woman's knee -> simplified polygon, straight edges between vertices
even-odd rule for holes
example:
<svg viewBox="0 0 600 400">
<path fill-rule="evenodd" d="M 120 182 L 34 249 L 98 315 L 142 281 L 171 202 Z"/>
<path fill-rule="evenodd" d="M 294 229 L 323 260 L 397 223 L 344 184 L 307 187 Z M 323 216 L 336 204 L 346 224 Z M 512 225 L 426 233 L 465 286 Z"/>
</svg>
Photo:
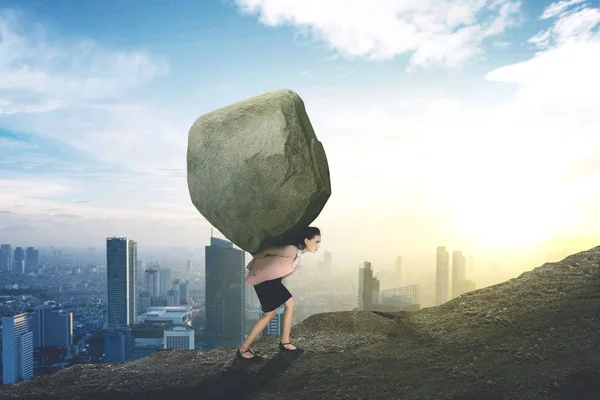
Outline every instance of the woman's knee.
<svg viewBox="0 0 600 400">
<path fill-rule="evenodd" d="M 296 304 L 295 299 L 292 297 L 285 302 L 284 303 L 285 308 L 294 308 Z"/>
</svg>

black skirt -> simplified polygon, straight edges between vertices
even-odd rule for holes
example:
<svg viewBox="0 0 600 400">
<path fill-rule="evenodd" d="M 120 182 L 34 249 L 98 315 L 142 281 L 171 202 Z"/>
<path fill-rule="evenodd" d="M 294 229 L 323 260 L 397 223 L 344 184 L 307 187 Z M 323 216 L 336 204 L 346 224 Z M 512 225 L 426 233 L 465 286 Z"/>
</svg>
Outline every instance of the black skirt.
<svg viewBox="0 0 600 400">
<path fill-rule="evenodd" d="M 263 312 L 269 312 L 274 310 L 284 303 L 286 301 L 292 297 L 292 295 L 287 288 L 283 285 L 282 280 L 284 278 L 276 278 L 276 279 L 264 281 L 254 286 L 255 291 L 261 304 Z"/>
</svg>

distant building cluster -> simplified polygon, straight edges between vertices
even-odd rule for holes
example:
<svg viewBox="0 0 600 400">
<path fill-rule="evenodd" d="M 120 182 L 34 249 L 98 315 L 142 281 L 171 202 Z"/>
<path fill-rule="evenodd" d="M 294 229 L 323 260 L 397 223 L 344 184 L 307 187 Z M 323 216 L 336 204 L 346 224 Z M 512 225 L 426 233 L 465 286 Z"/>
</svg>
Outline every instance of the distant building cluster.
<svg viewBox="0 0 600 400">
<path fill-rule="evenodd" d="M 26 250 L 21 247 L 16 247 L 13 253 L 11 244 L 0 244 L 0 273 L 6 273 L 25 274 L 30 272 L 34 272 L 39 265 L 39 250 L 28 246 Z"/>
<path fill-rule="evenodd" d="M 82 277 L 76 284 L 60 281 L 59 293 L 66 289 L 75 296 L 88 290 L 95 290 L 107 300 L 89 300 L 82 303 L 83 313 L 74 328 L 73 313 L 55 301 L 48 301 L 2 317 L 3 381 L 7 383 L 30 379 L 35 375 L 36 368 L 46 365 L 65 367 L 73 357 L 84 355 L 90 363 L 86 347 L 92 332 L 102 345 L 101 355 L 93 359 L 97 362 L 119 362 L 143 358 L 163 349 L 208 350 L 221 346 L 238 347 L 246 338 L 250 327 L 264 314 L 254 290 L 244 282 L 247 271 L 244 251 L 234 247 L 230 241 L 217 238 L 211 235 L 210 244 L 204 247 L 205 263 L 202 312 L 191 296 L 189 280 L 195 271 L 192 261 L 186 259 L 183 279 L 173 279 L 171 268 L 164 267 L 160 262 L 139 260 L 137 242 L 127 237 L 106 237 L 106 265 L 90 265 L 84 269 L 75 260 L 67 265 L 67 273 Z M 334 272 L 332 252 L 326 251 L 317 268 L 305 270 L 311 277 L 301 284 L 288 283 L 299 300 L 310 296 L 312 303 L 308 305 L 301 301 L 293 316 L 299 318 L 331 309 L 332 302 L 365 311 L 417 311 L 422 306 L 420 285 L 405 282 L 401 255 L 396 258 L 394 268 L 375 274 L 370 261 L 359 264 L 358 289 L 350 279 L 352 290 L 344 289 L 348 278 Z M 435 304 L 441 304 L 475 288 L 475 284 L 466 278 L 466 261 L 461 251 L 453 251 L 451 259 L 445 247 L 439 246 L 436 253 L 435 286 Z M 0 274 L 15 277 L 32 272 L 34 276 L 39 272 L 42 279 L 60 271 L 56 265 L 40 265 L 39 251 L 31 247 L 18 247 L 13 251 L 10 244 L 2 244 L 0 250 Z M 259 336 L 282 335 L 284 305 L 276 309 L 276 314 Z M 95 288 L 92 277 L 100 274 L 107 279 L 101 288 Z M 5 301 L 3 310 L 19 310 Z M 60 250 L 52 249 L 54 257 L 61 256 Z M 80 334 L 74 344 L 74 329 Z M 97 250 L 90 246 L 88 253 L 92 254 Z M 17 284 L 9 289 L 21 289 Z"/>
</svg>

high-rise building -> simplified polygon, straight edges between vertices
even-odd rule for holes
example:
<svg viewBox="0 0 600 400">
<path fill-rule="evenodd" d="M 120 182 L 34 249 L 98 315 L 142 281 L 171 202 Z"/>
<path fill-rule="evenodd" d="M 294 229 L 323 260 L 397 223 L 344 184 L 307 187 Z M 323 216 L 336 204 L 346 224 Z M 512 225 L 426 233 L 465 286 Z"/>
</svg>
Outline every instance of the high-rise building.
<svg viewBox="0 0 600 400">
<path fill-rule="evenodd" d="M 180 304 L 180 288 L 181 286 L 180 281 L 181 280 L 177 279 L 173 281 L 172 290 L 176 291 L 175 292 L 175 298 L 174 302 L 175 302 L 174 306 L 176 306 Z"/>
<path fill-rule="evenodd" d="M 359 282 L 358 295 L 358 310 L 363 311 L 368 311 L 372 310 L 373 282 L 374 282 L 373 275 L 373 271 L 371 268 L 371 262 L 365 261 L 359 268 Z"/>
<path fill-rule="evenodd" d="M 137 243 L 129 238 L 107 238 L 107 275 L 108 297 L 108 316 L 107 321 L 109 326 L 127 326 L 136 323 L 137 319 L 137 304 L 138 300 L 137 287 Z"/>
<path fill-rule="evenodd" d="M 159 277 L 160 285 L 160 294 L 161 296 L 165 296 L 169 293 L 167 292 L 172 289 L 172 280 L 171 269 L 167 268 L 161 268 L 160 271 L 160 279 Z"/>
<path fill-rule="evenodd" d="M 149 292 L 144 292 L 139 294 L 138 311 L 140 313 L 145 313 L 152 305 L 152 297 Z M 138 324 L 139 322 L 139 318 L 140 316 L 138 314 Z"/>
<path fill-rule="evenodd" d="M 193 267 L 192 260 L 187 260 L 186 263 L 186 272 L 189 274 L 193 274 Z"/>
<path fill-rule="evenodd" d="M 164 335 L 163 339 L 164 345 L 164 349 L 172 349 L 193 350 L 195 347 L 195 330 L 189 327 L 185 326 L 178 326 L 170 328 L 164 330 Z"/>
<path fill-rule="evenodd" d="M 447 251 L 445 246 L 437 246 L 436 261 L 436 305 L 443 304 L 449 300 L 448 296 L 449 284 L 449 252 Z"/>
<path fill-rule="evenodd" d="M 187 305 L 188 304 L 189 296 L 189 285 L 187 280 L 186 282 L 182 283 L 180 283 L 180 297 L 179 304 L 183 305 Z"/>
<path fill-rule="evenodd" d="M 133 336 L 131 327 L 127 326 L 119 326 L 115 325 L 108 328 L 105 334 L 105 362 L 107 363 L 128 361 L 134 359 L 135 338 Z"/>
<path fill-rule="evenodd" d="M 461 283 L 465 278 L 465 272 L 466 260 L 461 251 L 455 250 L 452 254 L 452 299 L 462 294 L 461 290 L 462 288 Z"/>
<path fill-rule="evenodd" d="M 145 284 L 145 279 L 146 275 L 145 274 L 146 268 L 146 264 L 145 260 L 140 260 L 138 259 L 136 264 L 137 266 L 138 287 L 139 288 L 143 288 Z"/>
<path fill-rule="evenodd" d="M 2 349 L 3 383 L 5 384 L 33 378 L 34 374 L 33 365 L 33 335 L 29 328 L 28 316 L 24 313 L 18 315 L 2 317 Z"/>
<path fill-rule="evenodd" d="M 167 306 L 170 307 L 175 307 L 179 305 L 179 298 L 178 291 L 174 289 L 170 289 L 167 293 Z"/>
<path fill-rule="evenodd" d="M 25 273 L 25 252 L 22 247 L 17 247 L 14 252 L 13 263 L 13 271 L 16 273 L 21 274 Z"/>
<path fill-rule="evenodd" d="M 245 338 L 245 262 L 244 251 L 233 248 L 233 243 L 222 239 L 211 237 L 210 245 L 205 247 L 205 297 L 206 323 L 205 334 L 207 345 L 209 349 L 221 346 L 238 347 Z"/>
<path fill-rule="evenodd" d="M 12 249 L 10 244 L 1 244 L 0 249 L 0 271 L 7 272 L 11 271 L 12 269 L 13 264 L 12 259 Z"/>
<path fill-rule="evenodd" d="M 395 266 L 395 274 L 399 277 L 401 276 L 402 272 L 402 256 L 397 256 Z"/>
<path fill-rule="evenodd" d="M 72 313 L 62 309 L 60 305 L 53 301 L 46 301 L 43 305 L 37 306 L 30 315 L 30 327 L 33 334 L 33 344 L 34 348 L 43 347 L 62 347 L 66 348 L 69 355 L 73 340 L 73 317 Z"/>
<path fill-rule="evenodd" d="M 28 272 L 32 271 L 38 266 L 39 262 L 39 250 L 37 250 L 32 247 L 28 247 L 26 250 L 25 270 Z"/>
<path fill-rule="evenodd" d="M 145 270 L 145 274 L 144 291 L 150 294 L 151 297 L 159 297 L 160 293 L 160 287 L 159 270 L 151 268 Z"/>
</svg>

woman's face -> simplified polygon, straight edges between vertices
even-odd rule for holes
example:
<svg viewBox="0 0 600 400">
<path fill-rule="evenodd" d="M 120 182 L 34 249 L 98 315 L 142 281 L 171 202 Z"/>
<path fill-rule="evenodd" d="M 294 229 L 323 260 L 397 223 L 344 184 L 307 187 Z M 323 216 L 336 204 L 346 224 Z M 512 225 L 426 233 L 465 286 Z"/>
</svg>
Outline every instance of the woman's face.
<svg viewBox="0 0 600 400">
<path fill-rule="evenodd" d="M 309 251 L 314 253 L 319 249 L 321 240 L 321 236 L 320 235 L 316 235 L 313 239 L 309 240 L 305 238 L 305 243 L 306 247 Z"/>
</svg>

